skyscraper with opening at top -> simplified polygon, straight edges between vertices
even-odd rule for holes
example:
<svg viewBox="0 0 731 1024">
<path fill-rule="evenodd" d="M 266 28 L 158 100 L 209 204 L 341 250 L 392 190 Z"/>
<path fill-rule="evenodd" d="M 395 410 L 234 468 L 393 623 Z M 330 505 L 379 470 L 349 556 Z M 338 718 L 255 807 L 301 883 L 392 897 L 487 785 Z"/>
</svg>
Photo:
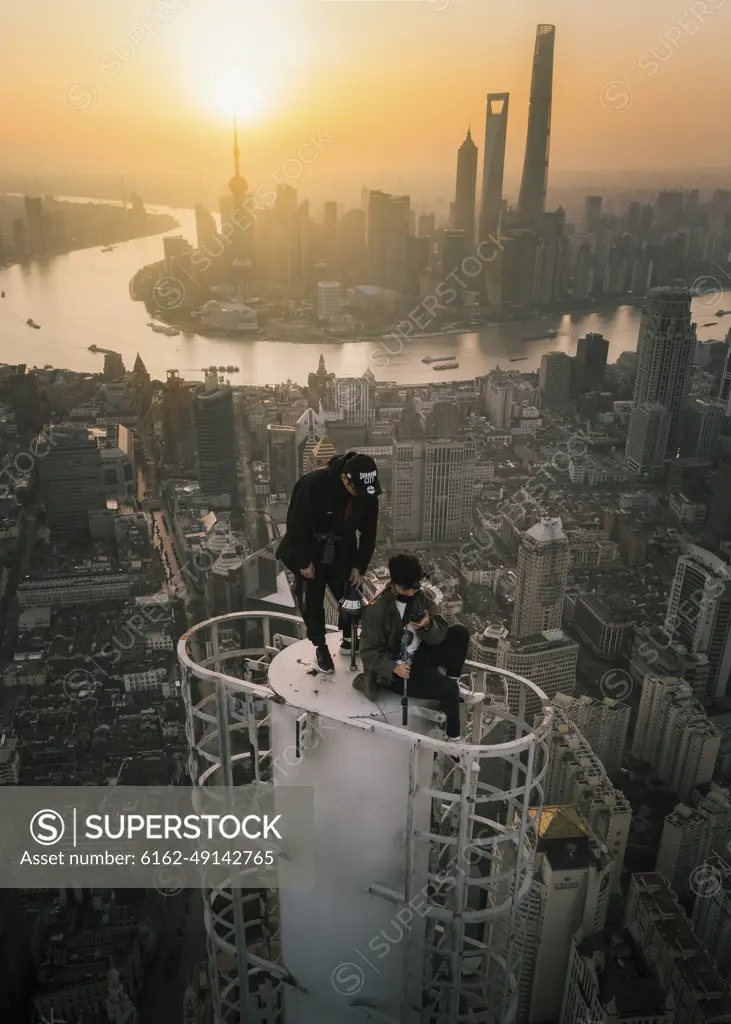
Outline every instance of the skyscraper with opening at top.
<svg viewBox="0 0 731 1024">
<path fill-rule="evenodd" d="M 498 229 L 503 202 L 503 191 L 509 100 L 509 93 L 492 93 L 487 95 L 485 138 L 483 161 L 482 195 L 479 237 L 482 242 Z"/>
</svg>

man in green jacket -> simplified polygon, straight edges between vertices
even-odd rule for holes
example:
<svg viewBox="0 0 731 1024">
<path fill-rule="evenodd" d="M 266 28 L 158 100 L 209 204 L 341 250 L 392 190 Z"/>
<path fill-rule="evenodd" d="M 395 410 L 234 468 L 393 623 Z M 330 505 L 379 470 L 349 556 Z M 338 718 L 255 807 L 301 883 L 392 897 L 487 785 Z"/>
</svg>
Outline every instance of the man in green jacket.
<svg viewBox="0 0 731 1024">
<path fill-rule="evenodd" d="M 460 687 L 459 682 L 469 647 L 469 631 L 464 625 L 447 623 L 421 589 L 423 570 L 417 558 L 410 554 L 396 554 L 389 561 L 390 581 L 374 600 L 365 608 L 362 620 L 360 650 L 364 670 L 375 678 L 376 684 L 403 695 L 437 700 L 446 718 L 446 734 L 448 739 L 460 740 L 460 702 L 474 703 L 482 697 Z"/>
</svg>

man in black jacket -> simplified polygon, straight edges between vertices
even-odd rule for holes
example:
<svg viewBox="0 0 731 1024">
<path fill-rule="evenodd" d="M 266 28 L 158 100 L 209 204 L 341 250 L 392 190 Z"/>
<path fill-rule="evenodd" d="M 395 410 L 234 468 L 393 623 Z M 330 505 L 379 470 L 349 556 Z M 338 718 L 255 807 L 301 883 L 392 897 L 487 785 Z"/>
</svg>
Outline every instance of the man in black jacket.
<svg viewBox="0 0 731 1024">
<path fill-rule="evenodd" d="M 381 492 L 376 462 L 367 455 L 349 452 L 332 458 L 325 469 L 316 470 L 300 478 L 293 489 L 287 513 L 286 532 L 276 552 L 277 556 L 296 576 L 296 596 L 307 627 L 307 637 L 316 646 L 316 661 L 321 673 L 333 674 L 335 668 L 325 641 L 324 588 L 329 587 L 336 600 L 341 600 L 348 585 L 358 586 L 367 569 L 375 549 L 378 514 L 378 496 Z M 351 639 L 344 633 L 340 651 L 351 655 Z M 338 628 L 349 631 L 349 622 L 341 614 Z"/>
</svg>

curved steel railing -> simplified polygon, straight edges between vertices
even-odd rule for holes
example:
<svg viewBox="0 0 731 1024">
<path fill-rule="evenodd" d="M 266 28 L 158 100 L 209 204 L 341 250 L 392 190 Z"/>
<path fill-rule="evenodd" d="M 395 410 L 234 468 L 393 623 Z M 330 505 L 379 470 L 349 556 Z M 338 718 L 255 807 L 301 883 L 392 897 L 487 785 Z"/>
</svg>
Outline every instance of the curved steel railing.
<svg viewBox="0 0 731 1024">
<path fill-rule="evenodd" d="M 428 901 L 424 947 L 407 948 L 405 963 L 418 963 L 426 1006 L 452 1024 L 472 1020 L 503 1024 L 514 1018 L 518 992 L 515 933 L 520 924 L 519 908 L 532 887 L 535 822 L 531 810 L 543 806 L 542 783 L 547 767 L 553 713 L 545 695 L 533 682 L 509 671 L 468 660 L 476 688 L 487 693 L 484 701 L 470 707 L 470 739 L 460 744 L 373 718 L 353 718 L 336 714 L 321 716 L 342 726 L 376 733 L 420 749 L 434 752 L 434 768 L 430 794 L 432 827 L 427 835 L 407 832 L 406 852 L 407 875 L 415 863 L 414 847 L 429 844 L 429 877 L 436 877 L 449 862 L 456 880 L 448 895 L 433 895 Z M 272 633 L 275 622 L 302 637 L 303 623 L 297 615 L 264 611 L 233 613 L 201 622 L 182 635 L 177 648 L 187 712 L 190 775 L 195 784 L 232 786 L 243 783 L 276 784 L 276 769 L 270 744 L 270 707 L 282 700 L 267 683 L 268 665 L 285 644 L 297 639 Z M 206 921 L 216 1024 L 269 1024 L 284 1020 L 283 985 L 297 985 L 286 968 L 286 952 L 279 943 L 277 892 L 248 893 L 233 880 L 206 893 Z M 403 905 L 403 895 L 374 884 L 368 889 L 373 895 Z M 458 858 L 467 858 L 468 870 L 457 872 L 453 867 Z M 258 630 L 253 642 L 248 635 L 253 626 Z M 501 689 L 496 693 L 489 690 L 495 681 Z"/>
</svg>

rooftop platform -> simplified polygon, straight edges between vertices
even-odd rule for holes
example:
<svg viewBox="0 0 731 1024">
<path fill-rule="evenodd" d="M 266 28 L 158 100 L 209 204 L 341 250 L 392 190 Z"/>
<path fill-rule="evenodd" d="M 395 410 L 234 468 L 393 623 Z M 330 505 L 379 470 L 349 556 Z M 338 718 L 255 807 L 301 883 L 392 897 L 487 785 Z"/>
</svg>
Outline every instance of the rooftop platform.
<svg viewBox="0 0 731 1024">
<path fill-rule="evenodd" d="M 331 634 L 326 638 L 335 666 L 335 675 L 321 674 L 316 668 L 313 645 L 309 641 L 301 640 L 285 648 L 272 661 L 269 668 L 268 683 L 272 690 L 289 704 L 306 711 L 338 718 L 377 718 L 382 720 L 395 712 L 401 713 L 401 696 L 384 688 L 378 688 L 376 704 L 353 686 L 354 681 L 362 677 L 362 666 L 358 658 L 358 672 L 350 671 L 350 657 L 339 653 L 340 633 Z"/>
</svg>

